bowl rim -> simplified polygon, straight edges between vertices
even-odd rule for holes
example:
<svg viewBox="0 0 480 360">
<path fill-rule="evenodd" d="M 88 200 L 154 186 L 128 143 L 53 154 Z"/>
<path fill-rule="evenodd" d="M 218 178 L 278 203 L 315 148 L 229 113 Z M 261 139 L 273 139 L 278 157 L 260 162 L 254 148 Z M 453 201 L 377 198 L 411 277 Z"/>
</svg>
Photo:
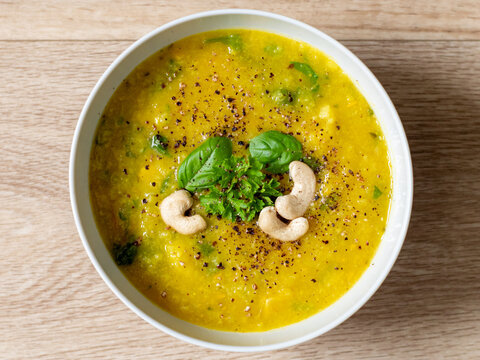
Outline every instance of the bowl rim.
<svg viewBox="0 0 480 360">
<path fill-rule="evenodd" d="M 406 236 L 410 220 L 413 202 L 413 167 L 407 138 L 403 126 L 396 110 L 390 98 L 383 87 L 375 76 L 365 64 L 349 50 L 339 42 L 323 32 L 301 21 L 270 12 L 250 9 L 221 9 L 201 12 L 182 17 L 164 24 L 143 36 L 128 47 L 113 61 L 99 79 L 90 93 L 83 107 L 76 126 L 71 148 L 69 163 L 69 185 L 70 199 L 75 223 L 84 247 L 93 265 L 103 280 L 117 297 L 137 315 L 155 327 L 172 336 L 189 343 L 211 349 L 218 350 L 240 352 L 254 352 L 276 350 L 299 344 L 312 339 L 334 328 L 346 320 L 362 307 L 373 295 L 378 289 L 386 278 L 398 257 Z M 347 57 L 363 70 L 380 93 L 384 103 L 393 117 L 399 132 L 407 166 L 406 183 L 407 190 L 405 198 L 404 220 L 397 232 L 397 241 L 388 262 L 374 284 L 356 303 L 334 321 L 307 334 L 293 339 L 272 344 L 247 346 L 241 345 L 226 345 L 198 339 L 172 329 L 152 318 L 134 304 L 120 291 L 107 274 L 96 257 L 87 239 L 80 217 L 77 200 L 75 176 L 75 164 L 80 136 L 80 131 L 86 119 L 86 115 L 101 86 L 119 64 L 143 43 L 160 33 L 177 25 L 201 18 L 221 15 L 254 15 L 292 24 L 312 33 L 335 46 Z"/>
</svg>

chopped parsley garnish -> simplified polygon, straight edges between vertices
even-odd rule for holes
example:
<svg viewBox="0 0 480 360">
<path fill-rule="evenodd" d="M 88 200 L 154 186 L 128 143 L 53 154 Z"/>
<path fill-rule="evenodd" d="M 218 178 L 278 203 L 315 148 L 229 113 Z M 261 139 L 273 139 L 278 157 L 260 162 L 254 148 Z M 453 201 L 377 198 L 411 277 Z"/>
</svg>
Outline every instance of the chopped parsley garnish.
<svg viewBox="0 0 480 360">
<path fill-rule="evenodd" d="M 214 215 L 219 215 L 231 221 L 235 221 L 238 215 L 243 221 L 251 221 L 263 208 L 274 204 L 274 198 L 282 195 L 277 189 L 280 184 L 275 178 L 267 179 L 267 175 L 262 172 L 263 164 L 251 158 L 236 157 L 232 156 L 222 162 L 220 167 L 222 171 L 216 186 L 212 186 L 207 193 L 200 195 L 200 202 L 207 212 Z"/>
</svg>

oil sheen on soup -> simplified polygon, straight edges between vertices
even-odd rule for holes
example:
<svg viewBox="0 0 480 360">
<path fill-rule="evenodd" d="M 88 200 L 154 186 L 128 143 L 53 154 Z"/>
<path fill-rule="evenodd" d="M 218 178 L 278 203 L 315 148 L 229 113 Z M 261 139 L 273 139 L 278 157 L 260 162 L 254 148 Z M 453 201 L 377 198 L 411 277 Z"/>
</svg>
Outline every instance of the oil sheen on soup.
<svg viewBox="0 0 480 360">
<path fill-rule="evenodd" d="M 92 208 L 103 240 L 129 281 L 152 302 L 179 318 L 208 328 L 241 332 L 263 331 L 298 322 L 326 308 L 347 292 L 370 265 L 385 229 L 391 195 L 391 178 L 387 147 L 373 110 L 351 80 L 333 60 L 308 44 L 266 32 L 247 30 L 222 30 L 194 35 L 176 42 L 154 54 L 134 69 L 113 94 L 100 119 L 91 153 L 89 178 Z M 206 220 L 207 229 L 192 235 L 183 235 L 166 225 L 159 212 L 162 200 L 180 188 L 177 177 L 180 164 L 199 146 L 213 137 L 224 137 L 231 141 L 232 159 L 248 159 L 250 140 L 270 130 L 292 136 L 301 144 L 302 159 L 314 170 L 316 179 L 315 197 L 304 215 L 309 224 L 309 231 L 297 241 L 282 242 L 267 235 L 257 225 L 258 211 L 242 219 L 239 214 L 209 213 L 198 199 L 211 191 L 207 189 L 192 192 L 194 204 L 189 214 L 199 214 Z M 288 195 L 293 185 L 287 173 L 268 173 L 268 165 L 259 170 L 264 181 L 274 181 L 278 192 Z M 220 197 L 227 191 L 220 188 Z M 250 181 L 245 173 L 241 178 Z"/>
</svg>

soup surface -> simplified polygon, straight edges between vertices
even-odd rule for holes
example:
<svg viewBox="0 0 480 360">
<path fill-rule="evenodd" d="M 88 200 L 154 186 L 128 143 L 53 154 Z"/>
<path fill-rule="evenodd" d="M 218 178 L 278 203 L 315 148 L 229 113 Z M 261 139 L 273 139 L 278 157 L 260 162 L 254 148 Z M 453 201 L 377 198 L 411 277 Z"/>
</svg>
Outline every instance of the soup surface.
<svg viewBox="0 0 480 360">
<path fill-rule="evenodd" d="M 329 57 L 307 44 L 273 34 L 250 30 L 222 30 L 198 34 L 178 41 L 156 53 L 135 68 L 116 90 L 101 116 L 91 154 L 90 167 L 91 202 L 100 233 L 127 278 L 150 300 L 181 319 L 209 328 L 240 332 L 263 331 L 287 325 L 305 319 L 332 304 L 350 289 L 369 266 L 385 229 L 391 194 L 391 179 L 387 147 L 374 113 L 348 76 Z M 306 162 L 314 169 L 317 181 L 315 198 L 304 216 L 309 222 L 309 231 L 299 241 L 283 242 L 269 237 L 256 225 L 256 219 L 232 221 L 221 216 L 208 214 L 198 200 L 200 192 L 193 193 L 194 203 L 192 212 L 203 216 L 207 223 L 207 229 L 194 235 L 182 235 L 163 223 L 159 208 L 163 199 L 180 188 L 177 179 L 178 166 L 198 146 L 213 136 L 226 137 L 232 141 L 234 156 L 247 156 L 250 140 L 269 129 L 292 135 L 301 143 Z M 287 195 L 293 185 L 285 173 L 267 176 L 280 182 L 278 190 Z"/>
</svg>

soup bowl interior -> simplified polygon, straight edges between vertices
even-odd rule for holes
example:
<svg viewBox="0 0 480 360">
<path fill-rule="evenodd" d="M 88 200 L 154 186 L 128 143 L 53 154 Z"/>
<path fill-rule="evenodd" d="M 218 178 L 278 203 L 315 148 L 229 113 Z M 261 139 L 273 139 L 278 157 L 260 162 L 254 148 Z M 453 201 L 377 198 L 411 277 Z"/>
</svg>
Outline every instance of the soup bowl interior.
<svg viewBox="0 0 480 360">
<path fill-rule="evenodd" d="M 370 298 L 386 277 L 399 253 L 407 230 L 411 211 L 413 187 L 412 167 L 408 145 L 399 117 L 387 94 L 374 76 L 363 63 L 343 46 L 323 33 L 305 24 L 279 15 L 249 10 L 220 10 L 189 16 L 167 24 L 140 39 L 115 60 L 98 82 L 89 97 L 80 116 L 73 142 L 70 163 L 70 190 L 72 206 L 76 224 L 86 250 L 96 269 L 115 294 L 130 308 L 141 317 L 158 328 L 180 339 L 199 345 L 221 350 L 240 351 L 258 351 L 282 348 L 308 340 L 331 329 L 349 317 Z M 200 32 L 232 28 L 256 29 L 271 32 L 308 43 L 330 56 L 349 76 L 359 89 L 375 112 L 387 142 L 392 170 L 392 196 L 387 226 L 378 249 L 369 267 L 354 286 L 336 302 L 324 310 L 300 322 L 274 330 L 256 333 L 237 333 L 213 330 L 194 325 L 173 316 L 148 300 L 125 277 L 114 262 L 97 229 L 90 203 L 88 174 L 90 151 L 99 119 L 108 101 L 124 78 L 140 63 L 155 52 L 175 41 Z"/>
</svg>

